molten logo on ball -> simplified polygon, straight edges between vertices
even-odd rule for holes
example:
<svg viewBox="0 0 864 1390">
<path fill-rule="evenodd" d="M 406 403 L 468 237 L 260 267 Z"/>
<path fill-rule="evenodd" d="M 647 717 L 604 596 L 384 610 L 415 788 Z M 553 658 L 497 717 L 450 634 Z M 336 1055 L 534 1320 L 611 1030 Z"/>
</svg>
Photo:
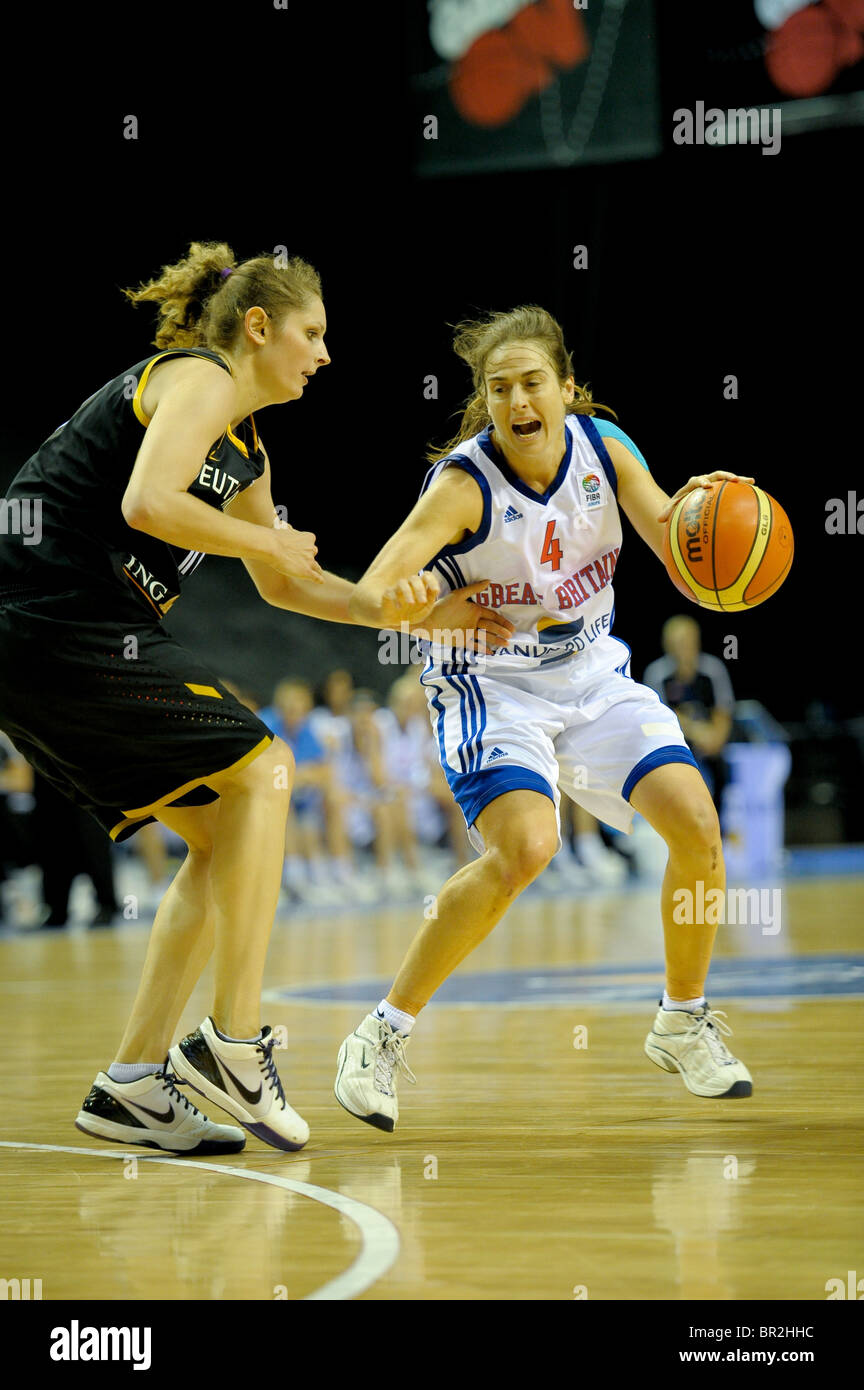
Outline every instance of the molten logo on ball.
<svg viewBox="0 0 864 1390">
<path fill-rule="evenodd" d="M 683 497 L 671 513 L 664 538 L 664 559 L 668 573 L 679 592 L 701 606 L 716 611 L 737 611 L 757 606 L 774 593 L 784 581 L 793 561 L 794 543 L 790 523 L 782 507 L 764 491 L 752 484 L 724 481 L 695 490 Z"/>
<path fill-rule="evenodd" d="M 699 563 L 702 559 L 702 542 L 700 538 L 703 529 L 702 522 L 702 515 L 706 500 L 706 494 L 704 490 L 698 490 L 684 499 L 685 505 L 682 515 L 682 519 L 686 540 L 687 563 Z M 704 541 L 707 548 L 708 537 L 706 531 Z"/>
</svg>

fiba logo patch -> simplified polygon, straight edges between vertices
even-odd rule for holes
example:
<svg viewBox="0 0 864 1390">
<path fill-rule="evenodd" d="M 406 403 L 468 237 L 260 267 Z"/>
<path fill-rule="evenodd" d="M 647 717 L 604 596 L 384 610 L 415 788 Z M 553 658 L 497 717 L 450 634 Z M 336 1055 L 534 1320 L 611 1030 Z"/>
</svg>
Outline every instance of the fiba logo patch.
<svg viewBox="0 0 864 1390">
<path fill-rule="evenodd" d="M 593 472 L 582 477 L 581 482 L 585 497 L 585 504 L 587 508 L 591 508 L 603 505 L 604 500 L 602 491 L 600 478 Z"/>
</svg>

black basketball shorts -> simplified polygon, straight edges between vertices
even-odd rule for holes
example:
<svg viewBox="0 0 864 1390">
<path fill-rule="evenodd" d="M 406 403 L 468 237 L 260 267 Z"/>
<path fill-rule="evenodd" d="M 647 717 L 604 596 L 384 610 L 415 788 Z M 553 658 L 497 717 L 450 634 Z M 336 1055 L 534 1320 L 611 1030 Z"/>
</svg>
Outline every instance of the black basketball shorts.
<svg viewBox="0 0 864 1390">
<path fill-rule="evenodd" d="M 237 771 L 257 757 L 273 740 L 273 733 L 228 691 L 211 671 L 156 624 L 145 621 L 81 621 L 57 616 L 57 607 L 39 600 L 0 607 L 0 725 L 24 758 L 50 782 L 98 820 L 114 841 L 121 842 L 151 820 L 160 808 L 204 805 L 219 798 L 207 780 L 219 773 Z"/>
</svg>

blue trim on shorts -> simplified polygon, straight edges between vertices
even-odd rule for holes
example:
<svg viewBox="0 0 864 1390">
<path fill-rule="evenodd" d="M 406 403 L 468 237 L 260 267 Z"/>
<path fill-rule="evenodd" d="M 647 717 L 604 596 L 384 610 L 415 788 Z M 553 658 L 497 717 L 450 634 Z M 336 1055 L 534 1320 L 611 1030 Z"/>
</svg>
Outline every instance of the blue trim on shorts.
<svg viewBox="0 0 864 1390">
<path fill-rule="evenodd" d="M 453 668 L 451 673 L 442 670 L 441 676 L 459 696 L 459 715 L 461 722 L 462 739 L 457 748 L 461 771 L 453 775 L 465 775 L 479 770 L 483 754 L 483 736 L 487 721 L 486 703 L 478 679 L 464 667 L 455 670 L 457 663 L 450 663 Z M 438 713 L 438 740 L 442 767 L 447 771 L 444 734 L 444 721 L 446 712 L 440 702 L 440 687 L 435 685 L 436 694 L 431 703 Z"/>
<path fill-rule="evenodd" d="M 486 704 L 478 678 L 470 673 L 465 677 L 474 689 L 480 710 L 480 720 L 475 743 L 475 749 L 476 755 L 475 768 L 479 769 L 482 763 L 483 751 L 483 735 L 486 729 L 487 717 Z"/>
<path fill-rule="evenodd" d="M 435 732 L 438 740 L 439 750 L 439 762 L 446 775 L 449 785 L 451 773 L 446 758 L 444 739 L 444 721 L 445 711 L 440 699 L 441 689 L 439 685 L 433 685 L 432 689 L 436 692 L 431 698 L 430 703 L 436 711 L 438 718 Z M 429 662 L 421 677 L 421 683 L 425 685 L 424 678 L 432 667 L 431 657 Z"/>
<path fill-rule="evenodd" d="M 696 760 L 689 748 L 679 745 L 667 745 L 654 750 L 641 759 L 631 771 L 624 783 L 621 792 L 622 799 L 629 802 L 632 791 L 638 782 L 649 772 L 660 766 L 675 763 L 688 764 L 699 770 Z"/>
<path fill-rule="evenodd" d="M 547 780 L 533 770 L 519 766 L 507 766 L 482 770 L 462 775 L 445 771 L 453 795 L 462 812 L 468 826 L 472 826 L 479 815 L 491 801 L 510 791 L 521 789 L 536 791 L 547 796 L 555 803 L 554 792 Z"/>
<path fill-rule="evenodd" d="M 626 659 L 622 665 L 615 668 L 616 672 L 626 678 L 633 679 L 633 677 L 627 674 L 626 668 L 631 661 L 632 655 L 632 651 L 628 644 L 618 637 L 612 637 L 611 630 L 612 619 L 614 618 L 614 603 L 613 610 L 610 620 L 609 636 L 615 641 L 624 646 L 628 654 Z"/>
</svg>

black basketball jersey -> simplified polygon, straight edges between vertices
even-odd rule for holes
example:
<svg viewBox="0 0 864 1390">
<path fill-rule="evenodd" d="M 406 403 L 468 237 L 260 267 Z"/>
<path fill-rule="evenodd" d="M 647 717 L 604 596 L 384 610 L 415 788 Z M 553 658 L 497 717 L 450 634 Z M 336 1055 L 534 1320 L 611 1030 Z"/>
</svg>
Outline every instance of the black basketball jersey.
<svg viewBox="0 0 864 1390">
<path fill-rule="evenodd" d="M 79 599 L 81 612 L 92 620 L 164 615 L 179 595 L 182 580 L 193 572 L 204 554 L 183 550 L 127 525 L 120 507 L 148 422 L 140 403 L 153 365 L 175 355 L 202 356 L 231 371 L 224 359 L 202 347 L 160 351 L 129 368 L 94 393 L 39 448 L 19 471 L 8 489 L 0 538 L 0 597 L 54 597 L 64 600 L 64 612 Z M 188 492 L 220 510 L 261 475 L 266 465 L 251 413 L 234 431 L 230 428 L 213 444 Z"/>
</svg>

